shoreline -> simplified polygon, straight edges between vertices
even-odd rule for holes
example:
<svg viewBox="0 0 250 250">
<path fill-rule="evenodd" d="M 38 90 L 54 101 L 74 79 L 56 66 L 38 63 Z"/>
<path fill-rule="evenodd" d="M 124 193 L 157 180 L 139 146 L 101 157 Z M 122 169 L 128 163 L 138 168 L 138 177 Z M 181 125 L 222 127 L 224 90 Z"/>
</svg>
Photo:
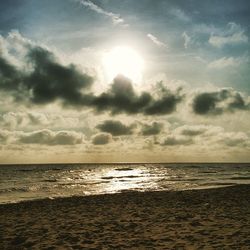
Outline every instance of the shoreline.
<svg viewBox="0 0 250 250">
<path fill-rule="evenodd" d="M 236 186 L 178 191 L 161 191 L 139 192 L 133 191 L 111 194 L 96 195 L 26 201 L 22 201 L 18 203 L 0 204 L 0 239 L 3 249 L 59 249 L 170 249 L 198 249 L 202 248 L 229 249 L 246 249 L 250 244 L 250 185 L 234 185 Z"/>
<path fill-rule="evenodd" d="M 165 192 L 169 193 L 184 192 L 188 191 L 205 190 L 210 190 L 229 187 L 250 185 L 250 184 L 242 184 L 226 183 L 224 184 L 217 185 L 211 186 L 206 186 L 202 187 L 202 186 L 194 188 L 185 189 L 181 190 L 149 190 L 145 191 L 129 190 L 123 190 L 119 192 L 111 193 L 90 194 L 84 195 L 61 196 L 49 197 L 29 199 L 20 200 L 0 203 L 0 209 L 2 207 L 1 206 L 16 205 L 23 203 L 44 202 L 49 201 L 47 202 L 61 200 L 73 199 L 92 198 L 96 198 L 104 196 L 115 195 L 120 195 L 128 193 L 135 193 L 133 194 L 142 193 L 150 193 L 148 194 L 157 193 L 165 193 Z"/>
</svg>

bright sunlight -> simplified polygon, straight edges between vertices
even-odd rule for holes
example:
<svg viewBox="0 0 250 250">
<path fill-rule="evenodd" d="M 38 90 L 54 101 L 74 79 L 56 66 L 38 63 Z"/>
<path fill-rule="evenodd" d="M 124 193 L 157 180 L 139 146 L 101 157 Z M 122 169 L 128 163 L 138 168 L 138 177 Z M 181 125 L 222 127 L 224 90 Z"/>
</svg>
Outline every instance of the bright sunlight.
<svg viewBox="0 0 250 250">
<path fill-rule="evenodd" d="M 109 51 L 104 54 L 103 59 L 103 64 L 105 71 L 106 76 L 107 76 L 109 82 L 111 81 L 119 74 L 123 75 L 131 80 L 136 83 L 139 83 L 142 79 L 142 75 L 144 66 L 144 62 L 141 56 L 133 49 L 129 47 L 123 46 L 118 46 Z"/>
</svg>

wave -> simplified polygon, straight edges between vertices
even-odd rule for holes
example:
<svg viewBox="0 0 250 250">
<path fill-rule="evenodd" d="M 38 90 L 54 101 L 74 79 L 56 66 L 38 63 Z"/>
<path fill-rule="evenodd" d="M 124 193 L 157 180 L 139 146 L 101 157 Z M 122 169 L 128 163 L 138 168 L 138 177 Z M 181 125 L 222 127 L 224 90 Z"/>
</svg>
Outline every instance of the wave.
<svg viewBox="0 0 250 250">
<path fill-rule="evenodd" d="M 232 185 L 236 185 L 236 183 L 232 182 L 211 182 L 213 183 L 209 182 L 207 182 L 205 183 L 199 184 L 199 186 L 225 186 Z"/>
<path fill-rule="evenodd" d="M 28 187 L 19 187 L 21 188 L 12 187 L 12 188 L 2 189 L 1 188 L 0 193 L 4 194 L 2 193 L 20 192 L 28 192 L 33 191 L 32 188 Z"/>
<path fill-rule="evenodd" d="M 59 180 L 55 179 L 44 179 L 46 180 L 42 180 L 42 182 L 57 182 Z"/>
<path fill-rule="evenodd" d="M 250 177 L 248 176 L 242 176 L 240 177 L 233 177 L 229 179 L 231 180 L 250 180 Z"/>
<path fill-rule="evenodd" d="M 123 176 L 114 176 L 102 177 L 100 178 L 105 180 L 116 179 L 120 179 L 129 178 L 127 179 L 132 178 L 140 178 L 144 176 L 131 175 L 127 176 L 127 175 Z"/>
<path fill-rule="evenodd" d="M 132 168 L 117 168 L 114 170 L 119 171 L 132 171 L 134 169 Z"/>
</svg>

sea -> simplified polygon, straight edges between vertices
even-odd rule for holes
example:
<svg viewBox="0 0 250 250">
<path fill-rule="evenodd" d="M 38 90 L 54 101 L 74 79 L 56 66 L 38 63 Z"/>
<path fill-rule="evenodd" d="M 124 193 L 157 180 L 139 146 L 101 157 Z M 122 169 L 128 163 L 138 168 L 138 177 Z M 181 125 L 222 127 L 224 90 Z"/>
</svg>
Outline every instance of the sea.
<svg viewBox="0 0 250 250">
<path fill-rule="evenodd" d="M 183 163 L 125 163 L 117 163 L 115 164 L 41 164 L 19 165 L 0 165 L 0 204 L 7 203 L 14 203 L 27 200 L 42 199 L 46 198 L 53 199 L 57 197 L 83 196 L 124 192 L 135 191 L 144 192 L 149 191 L 176 190 L 203 189 L 240 184 L 250 184 L 250 163 Z"/>
</svg>

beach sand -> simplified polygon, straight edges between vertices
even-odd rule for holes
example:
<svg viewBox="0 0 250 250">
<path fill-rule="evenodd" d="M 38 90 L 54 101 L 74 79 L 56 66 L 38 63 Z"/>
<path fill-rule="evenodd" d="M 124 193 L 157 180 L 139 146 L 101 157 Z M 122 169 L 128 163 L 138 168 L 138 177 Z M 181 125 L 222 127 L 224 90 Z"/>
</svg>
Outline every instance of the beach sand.
<svg viewBox="0 0 250 250">
<path fill-rule="evenodd" d="M 200 190 L 195 190 L 172 192 L 147 192 L 143 193 L 133 192 L 126 192 L 119 194 L 101 195 L 85 197 L 60 198 L 52 200 L 48 199 L 42 200 L 23 202 L 16 204 L 6 204 L 0 205 L 0 239 L 1 249 L 219 249 L 250 249 L 250 185 L 241 185 L 237 186 Z"/>
</svg>

